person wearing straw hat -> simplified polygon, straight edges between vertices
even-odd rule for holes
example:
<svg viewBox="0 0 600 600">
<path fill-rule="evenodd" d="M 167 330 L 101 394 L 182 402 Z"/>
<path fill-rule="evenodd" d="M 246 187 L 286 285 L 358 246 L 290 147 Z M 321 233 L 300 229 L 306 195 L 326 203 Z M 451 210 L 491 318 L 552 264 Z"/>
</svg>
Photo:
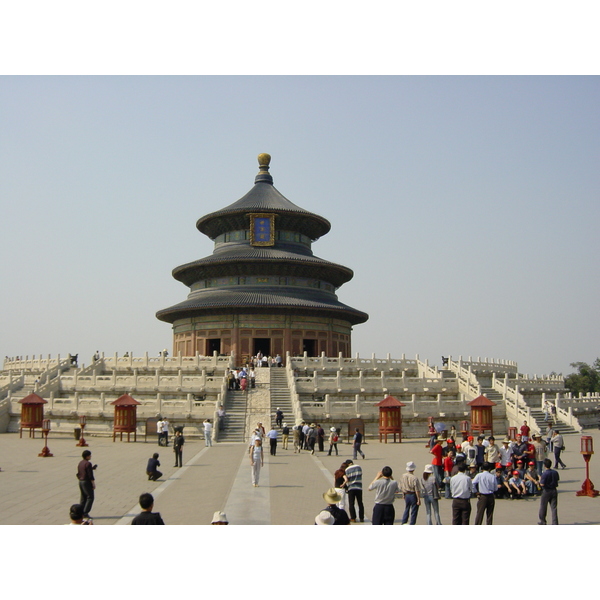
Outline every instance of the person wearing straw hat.
<svg viewBox="0 0 600 600">
<path fill-rule="evenodd" d="M 324 499 L 328 504 L 327 508 L 323 510 L 329 512 L 334 518 L 333 525 L 350 525 L 350 520 L 345 510 L 338 507 L 337 504 L 341 501 L 342 497 L 336 490 L 336 489 L 332 487 L 322 494 Z"/>
<path fill-rule="evenodd" d="M 405 508 L 402 520 L 403 525 L 408 522 L 410 517 L 410 525 L 415 525 L 421 500 L 420 497 L 421 496 L 420 483 L 418 479 L 414 474 L 416 467 L 414 461 L 409 461 L 406 466 L 406 473 L 401 477 L 400 486 L 404 495 L 405 503 Z"/>
</svg>

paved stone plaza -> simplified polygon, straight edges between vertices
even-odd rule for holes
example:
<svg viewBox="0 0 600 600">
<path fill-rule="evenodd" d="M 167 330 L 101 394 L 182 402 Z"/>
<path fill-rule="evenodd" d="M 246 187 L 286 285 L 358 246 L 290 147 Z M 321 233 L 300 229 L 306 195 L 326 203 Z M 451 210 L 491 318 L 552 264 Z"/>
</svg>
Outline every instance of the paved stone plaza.
<svg viewBox="0 0 600 600">
<path fill-rule="evenodd" d="M 340 455 L 330 457 L 324 452 L 294 454 L 293 449 L 282 450 L 279 442 L 276 458 L 271 456 L 265 446 L 265 464 L 258 489 L 251 486 L 249 461 L 245 444 L 218 444 L 206 449 L 203 440 L 188 440 L 184 446 L 183 468 L 175 468 L 172 448 L 158 447 L 155 443 L 115 441 L 104 437 L 86 437 L 94 464 L 98 464 L 96 498 L 91 512 L 95 525 L 127 525 L 139 510 L 137 500 L 141 492 L 151 492 L 155 498 L 155 510 L 160 512 L 167 524 L 209 524 L 215 510 L 225 510 L 231 524 L 280 525 L 313 524 L 315 515 L 324 507 L 322 493 L 332 485 L 334 472 L 345 459 L 352 458 L 352 447 L 347 444 L 340 444 Z M 38 458 L 44 444 L 38 433 L 36 439 L 10 434 L 0 434 L 0 524 L 67 524 L 70 504 L 80 501 L 75 473 L 82 451 L 73 438 L 49 438 L 48 445 L 54 457 Z M 565 436 L 567 450 L 562 456 L 569 469 L 560 470 L 559 519 L 562 525 L 587 525 L 600 523 L 600 498 L 575 497 L 585 477 L 584 461 L 579 453 L 580 435 Z M 357 461 L 363 468 L 364 490 L 381 467 L 390 465 L 396 478 L 402 476 L 407 460 L 415 460 L 418 473 L 430 459 L 424 438 L 396 444 L 369 441 L 363 448 L 367 459 Z M 497 500 L 494 523 L 500 525 L 536 525 L 539 502 L 538 498 L 530 500 Z M 163 477 L 155 482 L 148 481 L 145 470 L 147 459 L 155 452 L 159 452 Z M 590 478 L 600 489 L 600 456 L 594 455 L 591 462 Z M 442 499 L 439 507 L 443 524 L 451 523 L 451 501 Z M 374 493 L 365 491 L 366 524 L 370 523 Z M 600 450 L 600 432 L 590 430 L 583 433 L 593 436 L 596 450 Z M 403 500 L 396 500 L 396 521 L 399 525 L 403 507 Z M 422 505 L 417 524 L 426 524 L 425 510 Z"/>
</svg>

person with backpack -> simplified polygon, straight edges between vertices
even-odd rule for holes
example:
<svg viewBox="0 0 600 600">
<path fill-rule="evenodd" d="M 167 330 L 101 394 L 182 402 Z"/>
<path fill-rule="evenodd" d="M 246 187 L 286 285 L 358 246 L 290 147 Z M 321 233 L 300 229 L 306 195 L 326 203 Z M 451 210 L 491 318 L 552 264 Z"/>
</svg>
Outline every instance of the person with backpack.
<svg viewBox="0 0 600 600">
<path fill-rule="evenodd" d="M 286 423 L 283 423 L 282 432 L 282 449 L 288 450 L 288 442 L 290 430 Z"/>
<path fill-rule="evenodd" d="M 336 456 L 338 456 L 338 449 L 337 444 L 339 437 L 337 433 L 337 431 L 335 427 L 331 427 L 330 430 L 329 442 L 330 446 L 328 454 L 328 456 L 332 456 L 332 451 L 335 447 Z"/>
<path fill-rule="evenodd" d="M 334 518 L 333 525 L 350 525 L 350 520 L 345 510 L 338 507 L 337 504 L 342 498 L 335 488 L 331 488 L 323 494 L 323 498 L 329 504 L 324 510 L 330 513 Z"/>
</svg>

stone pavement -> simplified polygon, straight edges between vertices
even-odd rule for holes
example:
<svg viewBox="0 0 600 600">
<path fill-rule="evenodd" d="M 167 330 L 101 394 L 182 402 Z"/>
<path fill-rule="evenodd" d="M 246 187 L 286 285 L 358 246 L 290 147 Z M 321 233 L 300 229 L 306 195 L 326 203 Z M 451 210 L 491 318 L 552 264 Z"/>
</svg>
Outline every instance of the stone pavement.
<svg viewBox="0 0 600 600">
<path fill-rule="evenodd" d="M 294 454 L 293 449 L 282 450 L 279 443 L 276 457 L 269 456 L 269 447 L 265 446 L 265 464 L 258 489 L 251 486 L 249 458 L 245 444 L 218 444 L 206 449 L 203 440 L 187 440 L 184 449 L 184 467 L 175 469 L 172 449 L 141 441 L 128 443 L 100 437 L 86 437 L 94 464 L 98 464 L 96 498 L 92 511 L 95 525 L 128 524 L 139 511 L 137 500 L 141 492 L 151 492 L 155 498 L 155 510 L 160 511 L 167 524 L 209 524 L 215 510 L 225 510 L 231 524 L 280 525 L 312 524 L 317 513 L 325 506 L 322 495 L 333 483 L 333 473 L 346 458 L 352 458 L 351 445 L 339 444 L 340 455 L 330 457 L 324 452 Z M 48 445 L 54 456 L 47 458 L 37 457 L 44 445 L 43 439 L 18 438 L 18 434 L 0 434 L 0 524 L 63 524 L 68 522 L 68 508 L 80 499 L 75 473 L 82 450 L 72 438 L 49 438 Z M 569 468 L 560 472 L 559 519 L 562 524 L 600 524 L 600 498 L 575 497 L 585 477 L 584 461 L 579 453 L 579 435 L 566 437 L 567 452 L 562 456 Z M 373 493 L 365 490 L 382 466 L 391 465 L 396 479 L 402 475 L 407 461 L 415 460 L 419 472 L 430 460 L 425 439 L 404 441 L 400 444 L 381 444 L 373 440 L 362 446 L 367 458 L 356 461 L 363 467 L 364 497 L 367 525 L 372 513 Z M 498 525 L 533 525 L 537 523 L 539 499 L 517 501 L 503 500 L 497 502 L 494 522 Z M 146 462 L 153 452 L 159 452 L 163 477 L 156 482 L 149 482 L 145 473 Z M 594 455 L 591 462 L 590 478 L 600 489 L 600 456 Z M 441 523 L 451 524 L 451 500 L 440 500 Z M 583 432 L 594 437 L 595 448 L 600 452 L 600 431 Z M 400 522 L 404 501 L 396 500 L 396 523 Z M 425 509 L 420 507 L 417 524 L 425 524 Z"/>
</svg>

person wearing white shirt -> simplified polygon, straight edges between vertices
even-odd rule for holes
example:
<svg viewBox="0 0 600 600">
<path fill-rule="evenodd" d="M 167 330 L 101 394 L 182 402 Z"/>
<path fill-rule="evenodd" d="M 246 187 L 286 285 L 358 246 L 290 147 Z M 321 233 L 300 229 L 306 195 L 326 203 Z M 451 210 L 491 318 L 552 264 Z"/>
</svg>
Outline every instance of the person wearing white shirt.
<svg viewBox="0 0 600 600">
<path fill-rule="evenodd" d="M 164 437 L 163 430 L 163 419 L 158 419 L 156 426 L 157 424 L 158 446 L 162 446 L 163 444 L 162 442 Z"/>
<path fill-rule="evenodd" d="M 203 422 L 204 430 L 205 443 L 206 447 L 208 447 L 212 446 L 212 442 L 211 438 L 213 426 L 209 419 L 207 419 Z"/>
<path fill-rule="evenodd" d="M 451 493 L 453 500 L 452 507 L 453 525 L 468 525 L 470 517 L 471 509 L 470 499 L 473 492 L 473 488 L 472 479 L 466 473 L 467 466 L 463 461 L 458 466 L 458 473 L 452 477 L 450 481 Z"/>
<path fill-rule="evenodd" d="M 164 446 L 168 446 L 169 423 L 166 418 L 163 421 L 163 432 Z"/>
</svg>

